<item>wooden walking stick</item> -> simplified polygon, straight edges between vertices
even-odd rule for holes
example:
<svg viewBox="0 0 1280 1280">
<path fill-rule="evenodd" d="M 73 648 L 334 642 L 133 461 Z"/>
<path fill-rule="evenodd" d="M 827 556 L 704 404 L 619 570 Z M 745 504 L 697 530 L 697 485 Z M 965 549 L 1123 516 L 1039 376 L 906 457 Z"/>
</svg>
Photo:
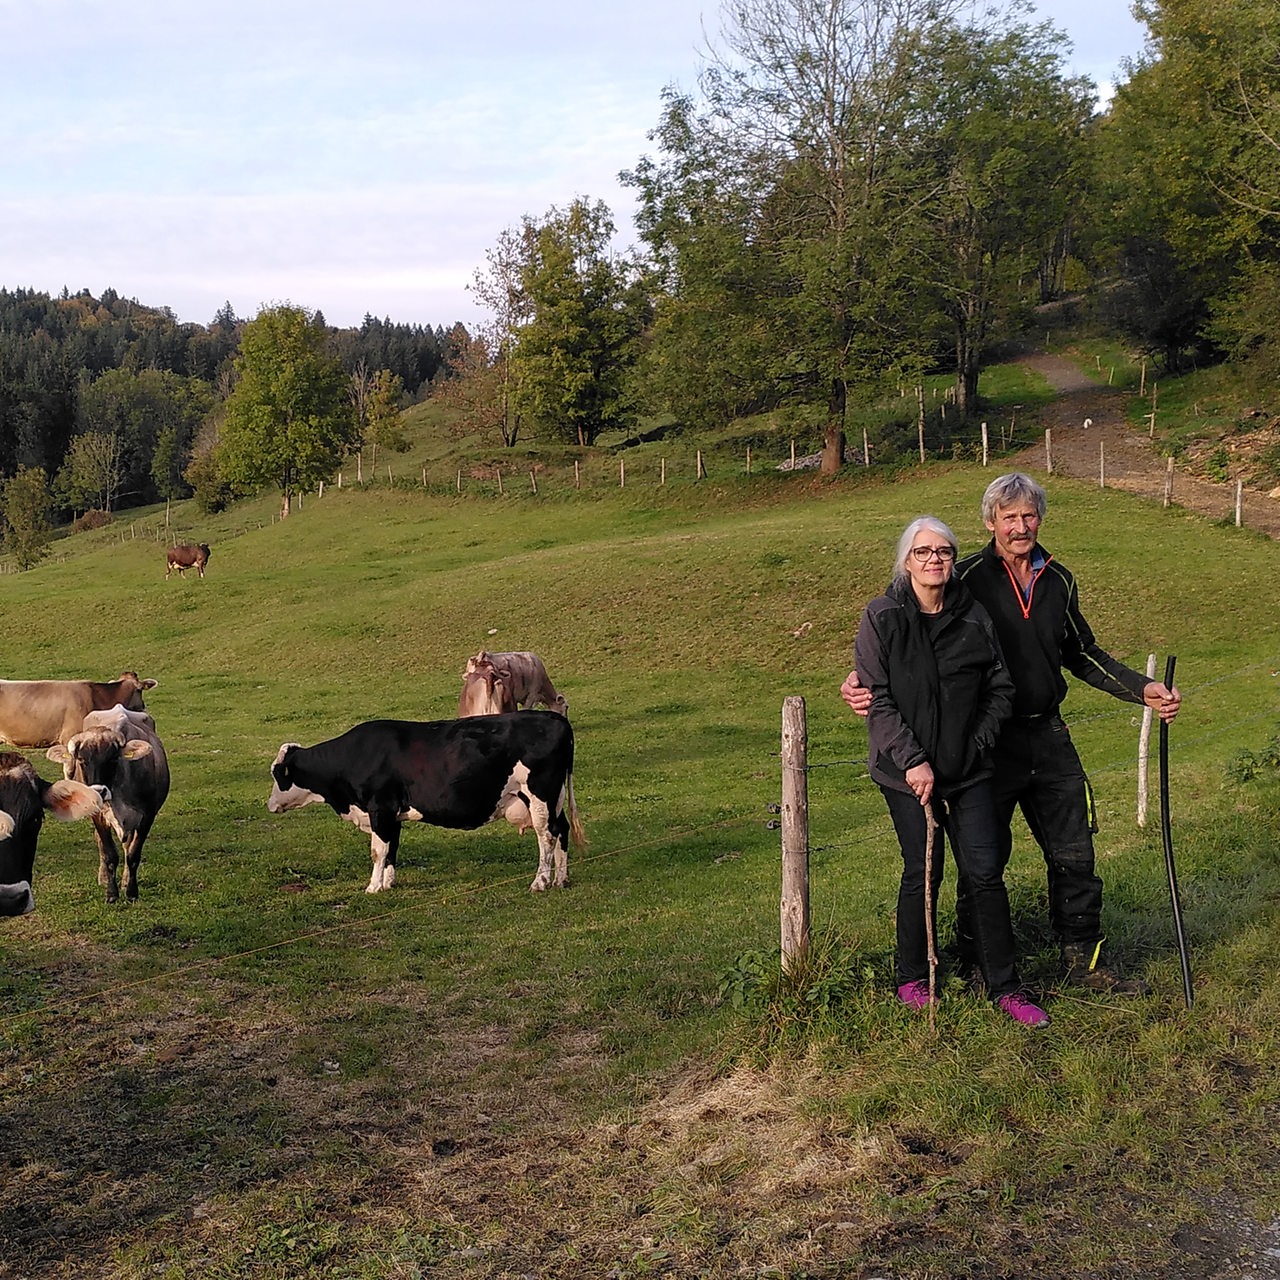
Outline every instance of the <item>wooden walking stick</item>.
<svg viewBox="0 0 1280 1280">
<path fill-rule="evenodd" d="M 1168 741 L 1168 722 L 1161 718 L 1159 735 L 1161 829 L 1175 931 L 1181 965 L 1186 1008 L 1191 1009 L 1193 1002 L 1193 991 L 1188 948 L 1184 930 L 1172 842 L 1169 796 Z M 1167 660 L 1164 683 L 1167 688 L 1172 688 L 1176 658 L 1171 654 Z"/>
<path fill-rule="evenodd" d="M 936 976 L 938 964 L 935 935 L 932 872 L 936 834 L 939 828 L 930 805 L 925 805 L 926 835 L 924 896 L 928 953 L 929 1025 L 931 1033 L 936 1032 Z"/>
</svg>

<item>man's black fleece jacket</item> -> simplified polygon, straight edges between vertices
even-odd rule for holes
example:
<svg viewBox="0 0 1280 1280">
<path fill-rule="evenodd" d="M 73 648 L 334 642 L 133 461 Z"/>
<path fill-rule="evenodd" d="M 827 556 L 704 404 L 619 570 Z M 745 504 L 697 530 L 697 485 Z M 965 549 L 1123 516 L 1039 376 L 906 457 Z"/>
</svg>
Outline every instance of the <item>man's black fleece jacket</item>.
<svg viewBox="0 0 1280 1280">
<path fill-rule="evenodd" d="M 1007 668 L 1015 686 L 1014 715 L 1019 716 L 1055 715 L 1068 690 L 1062 667 L 1085 682 L 1126 702 L 1141 703 L 1148 678 L 1117 661 L 1098 646 L 1089 625 L 1080 611 L 1077 586 L 1072 574 L 1037 544 L 1035 552 L 1046 561 L 1034 580 L 1029 603 L 1025 601 L 992 540 L 983 550 L 959 561 L 954 574 L 983 605 L 994 623 Z"/>
</svg>

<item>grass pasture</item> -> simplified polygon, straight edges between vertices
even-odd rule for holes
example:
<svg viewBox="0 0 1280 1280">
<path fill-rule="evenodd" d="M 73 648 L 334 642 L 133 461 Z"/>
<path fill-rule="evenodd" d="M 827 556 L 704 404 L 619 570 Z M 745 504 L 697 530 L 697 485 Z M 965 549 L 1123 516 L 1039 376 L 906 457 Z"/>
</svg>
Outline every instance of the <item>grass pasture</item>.
<svg viewBox="0 0 1280 1280">
<path fill-rule="evenodd" d="M 1155 806 L 1144 829 L 1133 821 L 1137 711 L 1076 685 L 1065 707 L 1097 793 L 1111 947 L 1156 993 L 1126 1002 L 1059 992 L 1043 917 L 1043 865 L 1021 832 L 1009 881 L 1028 976 L 1046 990 L 1054 1025 L 1030 1036 L 950 985 L 934 1035 L 889 999 L 897 853 L 882 800 L 864 776 L 865 733 L 837 698 L 862 604 L 884 586 L 898 532 L 909 517 L 931 510 L 977 546 L 980 469 L 937 466 L 893 479 L 764 476 L 574 492 L 564 482 L 492 494 L 334 489 L 275 524 L 270 499 L 208 519 L 180 508 L 179 525 L 214 547 L 207 578 L 164 581 L 161 545 L 111 528 L 65 540 L 36 571 L 0 577 L 0 648 L 6 677 L 112 676 L 126 666 L 161 682 L 148 701 L 170 755 L 175 787 L 145 850 L 138 904 L 104 905 L 87 828 L 46 823 L 37 863 L 37 914 L 5 923 L 0 988 L 0 1276 L 222 1278 L 780 1276 L 1211 1277 L 1276 1217 L 1278 851 L 1276 770 L 1231 768 L 1241 750 L 1264 754 L 1280 728 L 1279 547 L 1267 539 L 1056 478 L 1044 540 L 1081 578 L 1084 608 L 1105 646 L 1135 666 L 1173 650 L 1186 703 L 1172 734 L 1175 844 L 1197 984 L 1195 1009 L 1184 1011 Z M 534 843 L 497 824 L 472 834 L 406 827 L 395 890 L 367 896 L 368 840 L 325 809 L 268 815 L 269 766 L 281 741 L 317 742 L 369 717 L 450 717 L 466 656 L 481 647 L 536 649 L 569 702 L 578 742 L 575 787 L 591 846 L 571 860 L 569 891 L 530 896 Z M 780 712 L 789 694 L 807 698 L 815 956 L 804 987 L 776 989 Z"/>
</svg>

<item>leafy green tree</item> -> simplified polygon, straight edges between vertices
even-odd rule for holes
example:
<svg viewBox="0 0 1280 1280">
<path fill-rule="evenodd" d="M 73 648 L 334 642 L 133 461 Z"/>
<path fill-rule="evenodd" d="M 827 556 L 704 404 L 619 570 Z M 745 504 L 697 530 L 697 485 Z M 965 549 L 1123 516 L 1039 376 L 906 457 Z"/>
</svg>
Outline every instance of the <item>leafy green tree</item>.
<svg viewBox="0 0 1280 1280">
<path fill-rule="evenodd" d="M 0 525 L 6 550 L 12 555 L 21 571 L 33 567 L 46 553 L 51 527 L 52 496 L 49 491 L 46 474 L 42 468 L 19 467 L 16 474 L 0 485 Z"/>
<path fill-rule="evenodd" d="M 1280 259 L 1280 107 L 1274 90 L 1280 74 L 1280 9 L 1270 0 L 1143 0 L 1134 10 L 1150 31 L 1147 50 L 1118 91 L 1099 134 L 1097 151 L 1100 194 L 1098 251 L 1115 263 L 1121 285 L 1110 294 L 1118 318 L 1150 352 L 1161 354 L 1167 367 L 1179 368 L 1190 354 L 1205 355 L 1211 336 L 1237 349 L 1250 346 L 1245 332 L 1232 333 L 1237 318 L 1266 316 L 1270 274 L 1266 267 Z M 1241 289 L 1260 291 L 1259 305 L 1236 308 Z M 1280 311 L 1274 298 L 1262 331 L 1275 333 Z M 1217 333 L 1209 317 L 1218 310 Z"/>
<path fill-rule="evenodd" d="M 911 147 L 925 227 L 921 277 L 930 286 L 953 341 L 958 409 L 963 415 L 975 410 L 981 359 L 992 322 L 1018 304 L 1021 279 L 1036 277 L 1061 240 L 1083 180 L 1086 158 L 1085 141 L 1096 89 L 1087 78 L 1069 78 L 1063 73 L 1063 37 L 1049 26 L 1014 25 L 998 34 L 967 26 L 942 24 L 919 50 L 912 116 L 917 132 Z"/>
<path fill-rule="evenodd" d="M 521 370 L 518 405 L 544 433 L 589 446 L 604 431 L 627 425 L 635 413 L 628 392 L 628 374 L 636 358 L 637 340 L 649 316 L 649 304 L 634 263 L 613 253 L 609 245 L 615 230 L 607 205 L 579 198 L 563 211 L 553 208 L 541 223 L 527 225 L 533 250 L 522 274 L 522 290 L 528 300 L 529 316 L 515 331 Z"/>
<path fill-rule="evenodd" d="M 64 463 L 57 477 L 57 490 L 69 506 L 81 508 L 93 508 L 109 512 L 114 508 L 124 474 L 125 453 L 119 434 L 91 431 L 74 438 Z"/>
<path fill-rule="evenodd" d="M 196 433 L 212 406 L 213 394 L 209 383 L 166 370 L 121 368 L 106 371 L 82 389 L 78 415 L 81 431 L 114 437 L 119 441 L 121 477 L 117 489 L 135 502 L 186 495 L 181 476 Z M 165 455 L 157 466 L 156 456 L 162 437 L 165 441 Z"/>
<path fill-rule="evenodd" d="M 371 448 L 371 470 L 376 464 L 376 453 L 380 446 L 396 453 L 408 447 L 401 420 L 401 405 L 404 395 L 404 385 L 400 376 L 386 369 L 371 373 L 361 361 L 349 378 L 349 394 L 362 444 Z"/>
<path fill-rule="evenodd" d="M 237 381 L 226 402 L 217 459 L 221 478 L 237 492 L 246 493 L 273 484 L 282 494 L 282 518 L 290 513 L 293 494 L 313 487 L 336 471 L 346 453 L 359 443 L 359 427 L 348 396 L 348 380 L 339 361 L 326 350 L 326 330 L 321 318 L 299 307 L 286 304 L 265 309 L 244 327 L 236 363 Z"/>
<path fill-rule="evenodd" d="M 537 250 L 537 227 L 526 218 L 519 229 L 507 228 L 501 233 L 495 246 L 486 251 L 487 269 L 476 271 L 469 288 L 491 314 L 492 320 L 459 354 L 454 373 L 464 378 L 459 397 L 467 403 L 468 416 L 486 425 L 494 423 L 505 446 L 514 447 L 520 431 L 518 338 L 520 327 L 530 319 L 532 302 L 525 288 L 525 277 Z"/>
<path fill-rule="evenodd" d="M 676 305 L 660 312 L 654 339 L 666 361 L 681 364 L 678 344 L 691 342 L 712 357 L 707 369 L 725 368 L 713 356 L 720 324 L 739 357 L 756 362 L 739 391 L 826 406 L 824 471 L 842 466 L 845 415 L 851 387 L 874 385 L 891 370 L 923 357 L 917 267 L 924 228 L 912 159 L 914 78 L 920 73 L 916 50 L 963 5 L 962 0 L 736 0 L 726 11 L 727 55 L 703 72 L 700 105 L 671 93 L 655 138 L 664 153 L 658 161 L 646 160 L 626 178 L 640 188 L 639 226 Z"/>
</svg>

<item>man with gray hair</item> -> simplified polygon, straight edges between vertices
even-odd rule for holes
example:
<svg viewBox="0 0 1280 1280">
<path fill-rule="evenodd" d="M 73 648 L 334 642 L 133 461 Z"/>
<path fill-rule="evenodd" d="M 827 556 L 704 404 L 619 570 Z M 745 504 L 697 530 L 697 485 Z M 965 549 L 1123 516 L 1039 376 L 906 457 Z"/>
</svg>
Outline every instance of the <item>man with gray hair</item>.
<svg viewBox="0 0 1280 1280">
<path fill-rule="evenodd" d="M 1123 978 L 1102 959 L 1102 883 L 1096 872 L 1092 835 L 1096 830 L 1090 786 L 1059 710 L 1068 689 L 1062 669 L 1121 700 L 1152 707 L 1166 723 L 1175 719 L 1182 694 L 1127 667 L 1100 648 L 1080 610 L 1075 577 L 1040 545 L 1036 537 L 1046 509 L 1046 492 L 1028 475 L 1013 472 L 991 482 L 982 499 L 982 519 L 993 538 L 982 550 L 959 561 L 955 573 L 991 615 L 1015 689 L 1013 718 L 1004 723 L 993 753 L 995 803 L 1005 865 L 1013 848 L 1010 825 L 1015 808 L 1020 808 L 1046 860 L 1050 919 L 1062 951 L 1067 981 L 1096 990 L 1130 994 L 1146 992 L 1146 984 Z M 957 946 L 966 965 L 973 955 L 967 887 L 961 878 L 957 886 Z M 871 695 L 858 684 L 856 670 L 843 683 L 840 694 L 852 709 L 864 715 Z"/>
</svg>

